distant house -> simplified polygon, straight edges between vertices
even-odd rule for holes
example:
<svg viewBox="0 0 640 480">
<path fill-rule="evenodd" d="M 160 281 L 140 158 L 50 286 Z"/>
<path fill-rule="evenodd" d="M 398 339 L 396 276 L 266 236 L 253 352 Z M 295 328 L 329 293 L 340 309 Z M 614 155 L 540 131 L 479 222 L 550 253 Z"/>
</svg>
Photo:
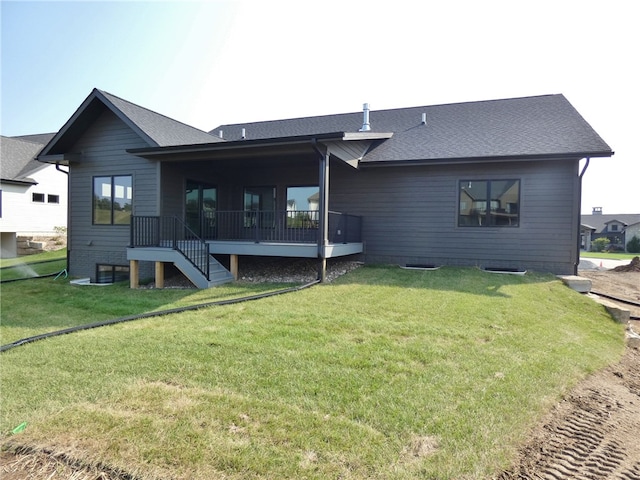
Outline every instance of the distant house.
<svg viewBox="0 0 640 480">
<path fill-rule="evenodd" d="M 610 156 L 614 153 L 562 95 L 556 95 L 370 111 L 367 104 L 362 112 L 218 126 L 208 134 L 95 88 L 41 153 L 38 160 L 70 166 L 69 273 L 99 282 L 129 277 L 133 288 L 141 277 L 156 275 L 161 284 L 165 263 L 173 263 L 200 288 L 233 279 L 243 255 L 318 258 L 319 278 L 323 280 L 328 257 L 354 256 L 367 263 L 475 266 L 493 268 L 528 269 L 564 274 L 575 273 L 579 259 L 581 158 Z"/>
<path fill-rule="evenodd" d="M 626 240 L 625 247 L 627 244 L 634 236 L 640 239 L 640 221 L 637 222 L 632 224 L 629 224 L 625 229 L 625 238 Z"/>
<path fill-rule="evenodd" d="M 582 248 L 588 251 L 591 249 L 591 243 L 598 238 L 607 238 L 611 245 L 624 250 L 628 241 L 633 237 L 635 230 L 635 225 L 640 222 L 640 214 L 604 214 L 601 207 L 594 207 L 591 214 L 581 216 L 581 223 L 583 227 Z"/>
<path fill-rule="evenodd" d="M 3 259 L 17 256 L 16 236 L 43 236 L 54 235 L 56 227 L 67 227 L 67 173 L 58 171 L 55 166 L 37 162 L 35 158 L 45 144 L 53 138 L 54 134 L 13 137 L 1 136 L 0 141 L 1 152 L 0 161 L 0 227 Z"/>
</svg>

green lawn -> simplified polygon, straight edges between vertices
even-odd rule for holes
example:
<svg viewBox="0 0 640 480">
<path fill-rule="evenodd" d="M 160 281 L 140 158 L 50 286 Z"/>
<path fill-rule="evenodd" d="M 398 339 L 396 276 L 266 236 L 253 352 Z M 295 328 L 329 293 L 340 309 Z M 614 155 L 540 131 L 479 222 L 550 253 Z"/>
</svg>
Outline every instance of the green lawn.
<svg viewBox="0 0 640 480">
<path fill-rule="evenodd" d="M 60 272 L 66 268 L 66 250 L 65 248 L 54 251 L 50 251 L 32 255 L 24 256 L 8 259 L 0 259 L 0 280 L 6 281 L 21 278 L 26 278 L 45 275 L 56 274 Z"/>
<path fill-rule="evenodd" d="M 588 252 L 580 251 L 580 257 L 585 258 L 600 258 L 605 259 L 626 260 L 630 260 L 637 256 L 639 256 L 640 254 L 634 253 L 619 253 L 597 252 Z"/>
<path fill-rule="evenodd" d="M 490 274 L 475 269 L 449 268 L 426 272 L 387 267 L 362 267 L 332 283 L 247 303 L 216 307 L 96 329 L 31 344 L 2 353 L 2 411 L 0 427 L 4 444 L 23 444 L 63 452 L 84 462 L 101 463 L 147 479 L 366 478 L 488 478 L 509 465 L 529 430 L 580 378 L 617 360 L 624 350 L 623 327 L 613 322 L 599 305 L 562 285 L 554 276 L 531 274 L 520 276 Z M 208 292 L 132 291 L 123 286 L 77 287 L 42 279 L 28 281 L 29 289 L 3 285 L 2 333 L 12 337 L 60 326 L 188 302 Z M 257 287 L 235 283 L 219 295 L 237 295 Z M 11 430 L 22 422 L 29 422 L 23 433 L 13 436 Z M 4 307 L 6 297 L 12 297 L 10 311 Z"/>
</svg>

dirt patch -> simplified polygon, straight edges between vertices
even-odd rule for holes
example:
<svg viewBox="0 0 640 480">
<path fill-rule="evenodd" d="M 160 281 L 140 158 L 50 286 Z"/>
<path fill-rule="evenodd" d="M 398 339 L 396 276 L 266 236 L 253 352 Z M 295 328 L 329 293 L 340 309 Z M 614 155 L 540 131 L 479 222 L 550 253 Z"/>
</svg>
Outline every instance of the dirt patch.
<svg viewBox="0 0 640 480">
<path fill-rule="evenodd" d="M 578 272 L 580 276 L 590 279 L 592 283 L 592 292 L 596 293 L 600 293 L 631 301 L 636 303 L 640 303 L 640 271 L 619 271 L 614 269 L 610 270 L 587 270 Z M 617 303 L 621 306 L 629 310 L 632 316 L 640 317 L 640 307 L 623 303 Z M 640 321 L 636 321 L 636 326 L 640 328 Z M 640 332 L 637 328 L 636 331 Z"/>
<path fill-rule="evenodd" d="M 621 362 L 586 379 L 553 409 L 542 424 L 534 430 L 530 440 L 521 451 L 517 466 L 497 478 L 501 480 L 528 479 L 618 479 L 623 480 L 640 479 L 640 452 L 637 438 L 640 431 L 640 351 L 629 346 Z"/>
<path fill-rule="evenodd" d="M 625 480 L 640 479 L 640 450 L 638 446 L 638 433 L 640 429 L 640 350 L 629 342 L 621 362 L 591 376 L 581 383 L 555 407 L 532 433 L 531 438 L 521 450 L 518 461 L 513 468 L 499 476 L 498 480 L 551 479 L 614 479 Z M 633 265 L 627 265 L 610 270 L 582 270 L 579 275 L 592 280 L 592 291 L 640 303 L 640 271 L 637 260 Z M 640 316 L 640 308 L 619 302 L 622 307 L 629 309 L 632 315 Z M 640 332 L 640 321 L 633 320 L 628 324 L 631 331 Z"/>
<path fill-rule="evenodd" d="M 628 265 L 622 265 L 614 268 L 613 271 L 616 272 L 640 272 L 640 257 L 636 256 L 632 260 Z"/>
<path fill-rule="evenodd" d="M 23 480 L 27 479 L 36 480 L 132 480 L 135 478 L 128 475 L 107 471 L 98 467 L 82 466 L 65 457 L 41 452 L 26 452 L 14 453 L 3 451 L 0 455 L 0 479 L 5 480 Z"/>
</svg>

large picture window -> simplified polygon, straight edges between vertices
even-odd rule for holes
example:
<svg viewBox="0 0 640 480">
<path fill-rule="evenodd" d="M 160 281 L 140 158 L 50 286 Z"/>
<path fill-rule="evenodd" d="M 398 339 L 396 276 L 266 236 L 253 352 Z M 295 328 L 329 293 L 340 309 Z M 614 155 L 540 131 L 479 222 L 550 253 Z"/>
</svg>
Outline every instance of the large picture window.
<svg viewBox="0 0 640 480">
<path fill-rule="evenodd" d="M 459 205 L 458 226 L 473 227 L 519 227 L 520 209 L 520 180 L 464 180 L 459 182 Z"/>
<path fill-rule="evenodd" d="M 132 210 L 132 176 L 106 176 L 102 177 L 94 177 L 93 190 L 93 224 L 109 224 L 113 225 L 122 224 L 129 224 Z"/>
<path fill-rule="evenodd" d="M 318 226 L 319 212 L 319 186 L 287 187 L 287 227 L 294 228 L 304 227 L 305 228 L 313 228 Z"/>
</svg>

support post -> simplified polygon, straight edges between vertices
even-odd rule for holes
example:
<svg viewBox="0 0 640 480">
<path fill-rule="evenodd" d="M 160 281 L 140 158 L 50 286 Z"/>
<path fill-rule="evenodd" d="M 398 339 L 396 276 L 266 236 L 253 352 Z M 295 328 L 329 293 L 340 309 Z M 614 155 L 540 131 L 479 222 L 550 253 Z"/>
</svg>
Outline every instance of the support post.
<svg viewBox="0 0 640 480">
<path fill-rule="evenodd" d="M 234 280 L 238 280 L 238 255 L 234 254 L 230 254 L 230 271 L 234 278 Z"/>
<path fill-rule="evenodd" d="M 318 279 L 322 282 L 326 282 L 326 247 L 328 244 L 328 230 L 329 208 L 329 159 L 330 155 L 327 148 L 324 154 L 320 156 L 319 179 L 319 202 L 320 216 L 318 246 L 318 252 L 319 266 Z"/>
<path fill-rule="evenodd" d="M 159 261 L 155 261 L 155 286 L 160 289 L 164 288 L 164 262 Z"/>
<path fill-rule="evenodd" d="M 133 289 L 137 289 L 139 286 L 139 261 L 137 260 L 130 260 L 130 288 Z"/>
</svg>

